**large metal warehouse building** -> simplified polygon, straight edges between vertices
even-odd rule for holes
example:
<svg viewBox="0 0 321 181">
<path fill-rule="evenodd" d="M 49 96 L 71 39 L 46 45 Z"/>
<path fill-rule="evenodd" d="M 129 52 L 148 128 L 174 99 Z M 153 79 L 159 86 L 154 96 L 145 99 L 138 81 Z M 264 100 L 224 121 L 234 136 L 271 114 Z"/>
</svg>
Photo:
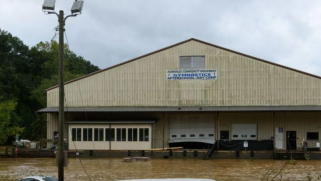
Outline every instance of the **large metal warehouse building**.
<svg viewBox="0 0 321 181">
<path fill-rule="evenodd" d="M 65 114 L 66 124 L 64 132 L 70 150 L 145 150 L 176 146 L 187 148 L 208 148 L 215 143 L 220 149 L 235 150 L 247 140 L 249 150 L 271 150 L 275 148 L 282 150 L 294 150 L 302 148 L 302 142 L 307 142 L 308 148 L 315 148 L 319 146 L 321 126 L 321 77 L 266 61 L 195 39 L 190 39 L 165 48 L 99 71 L 65 83 Z M 47 107 L 38 112 L 47 113 L 47 138 L 52 140 L 58 132 L 58 86 L 47 89 Z"/>
</svg>

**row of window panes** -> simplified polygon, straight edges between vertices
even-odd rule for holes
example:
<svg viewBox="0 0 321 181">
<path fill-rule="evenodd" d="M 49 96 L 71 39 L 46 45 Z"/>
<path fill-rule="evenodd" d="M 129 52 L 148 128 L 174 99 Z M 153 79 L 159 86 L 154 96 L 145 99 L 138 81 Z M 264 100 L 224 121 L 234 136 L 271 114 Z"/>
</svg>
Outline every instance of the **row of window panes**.
<svg viewBox="0 0 321 181">
<path fill-rule="evenodd" d="M 149 128 L 98 128 L 72 128 L 72 141 L 149 141 Z"/>
</svg>

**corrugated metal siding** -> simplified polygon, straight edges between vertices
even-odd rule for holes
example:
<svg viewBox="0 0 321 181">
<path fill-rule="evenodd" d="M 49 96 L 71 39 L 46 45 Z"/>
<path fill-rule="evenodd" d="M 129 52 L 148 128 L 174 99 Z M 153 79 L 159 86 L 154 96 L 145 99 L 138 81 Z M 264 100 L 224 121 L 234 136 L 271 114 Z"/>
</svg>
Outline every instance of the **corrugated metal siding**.
<svg viewBox="0 0 321 181">
<path fill-rule="evenodd" d="M 256 112 L 254 113 L 219 113 L 219 124 L 220 130 L 227 130 L 231 132 L 231 124 L 239 124 L 254 123 L 258 125 L 258 140 L 264 140 L 271 139 L 272 135 L 274 138 L 274 132 L 273 132 L 276 127 L 283 127 L 283 149 L 286 149 L 286 131 L 297 131 L 297 147 L 301 146 L 303 139 L 308 142 L 308 147 L 316 147 L 316 143 L 320 141 L 321 116 L 321 112 L 276 112 L 273 119 L 273 112 Z M 319 132 L 319 140 L 312 141 L 307 139 L 307 132 Z M 231 140 L 231 134 L 230 137 Z"/>
<path fill-rule="evenodd" d="M 258 112 L 256 113 L 221 113 L 219 114 L 220 124 L 220 129 L 222 130 L 226 130 L 230 132 L 230 139 L 233 139 L 232 138 L 231 131 L 232 133 L 231 126 L 233 124 L 257 124 L 258 136 L 258 140 L 265 140 L 270 139 L 273 135 L 273 113 L 271 112 Z"/>
<path fill-rule="evenodd" d="M 154 132 L 153 136 L 154 134 L 153 140 L 154 140 L 152 144 L 152 148 L 163 148 L 163 135 L 164 133 L 163 128 L 163 124 L 165 124 L 164 120 L 166 119 L 166 115 L 164 113 L 164 116 L 162 115 L 159 116 L 159 120 L 155 123 L 154 128 Z"/>
<path fill-rule="evenodd" d="M 54 131 L 58 131 L 58 121 L 59 119 L 57 114 L 55 113 L 48 113 L 47 116 L 47 139 L 53 139 L 53 135 Z"/>
<path fill-rule="evenodd" d="M 305 112 L 301 113 L 286 113 L 286 131 L 297 131 L 297 146 L 301 146 L 303 140 L 308 142 L 308 147 L 316 147 L 316 142 L 320 141 L 316 141 L 307 140 L 307 132 L 319 132 L 319 140 L 321 135 L 320 134 L 319 129 L 321 126 L 321 122 L 320 117 L 321 119 L 321 113 L 308 113 Z"/>
<path fill-rule="evenodd" d="M 320 79 L 270 64 L 253 59 L 195 41 L 190 41 L 185 43 L 108 70 L 71 83 L 65 86 L 67 105 L 71 107 L 88 106 L 179 106 L 212 105 L 291 105 L 320 105 L 321 99 L 321 83 Z M 198 81 L 192 80 L 166 80 L 166 75 L 165 71 L 169 69 L 179 69 L 179 56 L 187 56 L 190 55 L 205 55 L 206 61 L 206 69 L 218 69 L 218 80 L 202 80 Z M 58 87 L 48 91 L 48 107 L 58 107 Z"/>
<path fill-rule="evenodd" d="M 167 114 L 164 120 L 164 147 L 169 147 L 169 142 L 170 126 L 171 114 L 169 114 L 171 113 Z"/>
<path fill-rule="evenodd" d="M 47 139 L 53 139 L 53 135 L 54 131 L 58 131 L 59 121 L 59 115 L 56 113 L 47 113 Z M 65 114 L 65 122 L 69 121 L 73 119 L 73 116 L 69 114 Z M 64 129 L 64 138 L 68 139 L 68 126 L 65 126 Z"/>
</svg>

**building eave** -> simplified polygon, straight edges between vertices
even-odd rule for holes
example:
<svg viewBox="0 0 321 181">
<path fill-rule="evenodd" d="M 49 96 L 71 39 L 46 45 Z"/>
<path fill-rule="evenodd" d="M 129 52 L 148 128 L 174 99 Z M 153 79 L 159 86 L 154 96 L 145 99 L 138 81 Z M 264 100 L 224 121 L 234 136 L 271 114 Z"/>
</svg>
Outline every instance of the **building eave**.
<svg viewBox="0 0 321 181">
<path fill-rule="evenodd" d="M 114 112 L 112 113 L 121 112 L 268 112 L 301 111 L 310 111 L 308 112 L 317 111 L 321 111 L 321 105 L 300 105 L 298 106 L 188 106 L 190 107 L 185 106 L 155 107 L 157 106 L 149 107 L 71 107 L 65 108 L 64 112 L 71 113 L 88 112 L 93 113 Z M 58 113 L 60 108 L 56 107 L 49 107 L 36 111 L 39 113 Z"/>
</svg>

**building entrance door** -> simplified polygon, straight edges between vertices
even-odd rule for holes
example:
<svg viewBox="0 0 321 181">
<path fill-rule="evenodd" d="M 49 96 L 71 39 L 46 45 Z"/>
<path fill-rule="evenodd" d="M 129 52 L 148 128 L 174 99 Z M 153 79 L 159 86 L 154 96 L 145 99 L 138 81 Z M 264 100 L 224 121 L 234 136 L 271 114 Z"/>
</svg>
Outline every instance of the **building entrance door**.
<svg viewBox="0 0 321 181">
<path fill-rule="evenodd" d="M 286 146 L 287 150 L 296 150 L 296 138 L 297 140 L 296 135 L 296 131 L 286 131 L 286 141 L 287 145 Z"/>
</svg>

